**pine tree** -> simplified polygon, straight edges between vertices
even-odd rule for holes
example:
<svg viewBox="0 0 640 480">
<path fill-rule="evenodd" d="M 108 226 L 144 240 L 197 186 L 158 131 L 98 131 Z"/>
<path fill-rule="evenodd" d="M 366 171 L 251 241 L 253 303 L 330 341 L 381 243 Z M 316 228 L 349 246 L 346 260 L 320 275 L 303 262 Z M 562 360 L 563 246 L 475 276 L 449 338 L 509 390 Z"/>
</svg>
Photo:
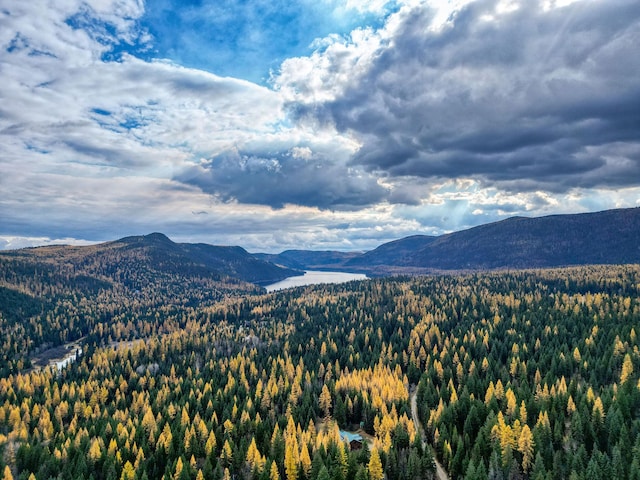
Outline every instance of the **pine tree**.
<svg viewBox="0 0 640 480">
<path fill-rule="evenodd" d="M 331 478 L 326 466 L 323 465 L 317 477 L 317 480 L 331 480 Z"/>
<path fill-rule="evenodd" d="M 360 466 L 359 466 L 357 471 L 356 473 L 355 480 L 368 480 L 367 471 L 362 465 Z M 420 477 L 416 477 L 414 478 L 418 478 Z"/>
</svg>

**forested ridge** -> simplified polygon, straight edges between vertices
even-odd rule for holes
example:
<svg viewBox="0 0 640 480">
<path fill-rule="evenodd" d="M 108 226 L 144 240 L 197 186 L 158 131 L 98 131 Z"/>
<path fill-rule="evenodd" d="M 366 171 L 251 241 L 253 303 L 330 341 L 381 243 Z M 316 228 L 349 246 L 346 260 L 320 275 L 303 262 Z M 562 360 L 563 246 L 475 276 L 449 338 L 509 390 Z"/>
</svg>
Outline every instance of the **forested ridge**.
<svg viewBox="0 0 640 480">
<path fill-rule="evenodd" d="M 145 293 L 158 301 L 145 305 L 144 315 L 122 313 L 88 326 L 83 356 L 63 370 L 9 370 L 0 379 L 0 468 L 12 478 L 175 479 L 225 478 L 382 480 L 434 478 L 432 449 L 424 448 L 411 415 L 409 392 L 416 385 L 419 415 L 430 444 L 453 479 L 640 478 L 640 357 L 637 335 L 640 330 L 640 266 L 612 266 L 381 279 L 292 289 L 271 294 L 228 294 L 203 302 L 191 301 L 162 303 L 163 291 Z M 363 449 L 352 448 L 340 439 L 338 428 L 362 433 Z M 14 303 L 27 312 L 41 307 L 11 293 Z M 56 328 L 69 328 L 70 319 L 61 314 Z M 115 339 L 132 341 L 109 346 Z"/>
<path fill-rule="evenodd" d="M 87 336 L 89 343 L 101 340 L 116 341 L 165 333 L 176 328 L 171 322 L 174 317 L 173 313 L 188 306 L 207 306 L 231 295 L 259 292 L 258 287 L 171 254 L 164 245 L 171 240 L 152 235 L 87 247 L 56 246 L 0 252 L 0 377 L 31 367 L 31 356 L 49 347 L 58 346 Z"/>
<path fill-rule="evenodd" d="M 603 264 L 636 264 L 640 262 L 640 207 L 586 213 L 554 215 L 530 218 L 524 217 L 513 217 L 437 236 L 415 235 L 387 242 L 368 252 L 347 255 L 343 252 L 285 251 L 277 255 L 262 255 L 261 257 L 277 263 L 297 268 L 319 270 L 332 269 L 363 272 L 371 276 L 385 276 L 405 273 L 422 274 L 446 271 L 459 271 L 501 269 L 557 268 L 569 266 Z"/>
</svg>

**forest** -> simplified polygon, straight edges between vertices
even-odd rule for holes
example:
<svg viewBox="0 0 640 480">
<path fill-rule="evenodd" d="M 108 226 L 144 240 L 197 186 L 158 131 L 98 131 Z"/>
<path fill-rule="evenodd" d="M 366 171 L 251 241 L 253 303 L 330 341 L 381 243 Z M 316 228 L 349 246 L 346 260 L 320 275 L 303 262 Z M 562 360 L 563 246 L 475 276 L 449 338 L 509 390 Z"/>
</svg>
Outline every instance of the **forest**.
<svg viewBox="0 0 640 480">
<path fill-rule="evenodd" d="M 266 294 L 245 285 L 229 284 L 210 293 L 211 283 L 171 272 L 146 284 L 143 271 L 134 285 L 113 286 L 111 273 L 88 278 L 80 291 L 71 280 L 78 269 L 64 275 L 48 269 L 21 275 L 4 272 L 0 284 L 3 305 L 1 340 L 5 346 L 0 385 L 0 470 L 6 479 L 92 478 L 99 479 L 177 479 L 388 480 L 436 478 L 436 458 L 453 479 L 640 479 L 640 354 L 637 334 L 640 330 L 640 266 L 587 266 L 574 268 L 373 279 L 337 285 L 310 286 Z M 32 352 L 38 345 L 81 339 L 85 342 L 81 357 L 61 370 L 33 367 L 22 352 L 21 342 Z M 341 439 L 341 430 L 361 434 L 361 444 L 349 444 Z M 416 397 L 418 419 L 412 416 L 411 397 Z M 47 292 L 42 301 L 35 291 Z"/>
</svg>

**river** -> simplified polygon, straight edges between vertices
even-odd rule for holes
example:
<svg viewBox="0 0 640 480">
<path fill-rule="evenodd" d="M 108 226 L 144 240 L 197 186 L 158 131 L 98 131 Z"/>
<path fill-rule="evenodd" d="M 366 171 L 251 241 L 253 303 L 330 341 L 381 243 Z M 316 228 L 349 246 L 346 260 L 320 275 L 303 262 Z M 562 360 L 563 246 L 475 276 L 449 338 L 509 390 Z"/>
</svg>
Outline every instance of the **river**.
<svg viewBox="0 0 640 480">
<path fill-rule="evenodd" d="M 363 280 L 367 278 L 365 274 L 342 272 L 312 271 L 306 271 L 304 275 L 289 277 L 281 281 L 265 286 L 266 290 L 269 292 L 293 287 L 310 285 L 314 284 L 331 283 L 342 283 L 354 280 Z"/>
</svg>

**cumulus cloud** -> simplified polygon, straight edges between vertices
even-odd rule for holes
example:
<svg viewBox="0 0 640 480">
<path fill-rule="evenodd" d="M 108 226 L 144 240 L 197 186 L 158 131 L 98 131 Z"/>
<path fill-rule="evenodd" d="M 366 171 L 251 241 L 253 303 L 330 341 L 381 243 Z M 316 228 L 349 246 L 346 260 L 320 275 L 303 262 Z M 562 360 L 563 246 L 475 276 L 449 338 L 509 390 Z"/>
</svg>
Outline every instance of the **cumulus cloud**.
<svg viewBox="0 0 640 480">
<path fill-rule="evenodd" d="M 640 200 L 640 85 L 640 58 L 635 52 L 640 36 L 640 7 L 635 1 L 399 0 L 371 0 L 303 2 L 293 7 L 301 22 L 279 46 L 310 37 L 306 30 L 321 8 L 321 33 L 335 21 L 340 28 L 315 40 L 307 56 L 308 41 L 274 71 L 266 86 L 219 75 L 155 57 L 161 39 L 144 23 L 150 18 L 142 0 L 37 0 L 12 3 L 0 9 L 0 226 L 0 249 L 39 242 L 107 240 L 131 234 L 164 231 L 176 240 L 239 244 L 255 250 L 314 248 L 368 249 L 388 240 L 415 233 L 441 233 L 516 214 L 566 213 L 636 205 Z M 201 8 L 181 11 L 193 21 L 222 20 L 211 2 L 202 2 Z M 261 21 L 256 34 L 274 34 L 280 27 Z M 251 25 L 251 6 L 242 9 L 244 33 Z M 206 50 L 224 61 L 225 52 Z M 254 58 L 259 49 L 241 58 Z"/>
<path fill-rule="evenodd" d="M 309 148 L 297 148 L 292 152 L 276 152 L 269 155 L 235 150 L 227 151 L 188 169 L 175 178 L 179 181 L 194 185 L 218 197 L 223 201 L 236 201 L 241 203 L 269 205 L 274 208 L 282 208 L 288 204 L 298 205 L 328 209 L 352 209 L 378 203 L 386 197 L 386 191 L 377 181 L 375 176 L 356 168 L 346 168 L 340 163 L 323 156 L 313 156 Z"/>
<path fill-rule="evenodd" d="M 640 180 L 640 142 L 637 134 L 640 123 L 640 85 L 635 81 L 640 71 L 640 57 L 634 52 L 640 35 L 640 4 L 631 0 L 617 0 L 613 2 L 580 1 L 561 7 L 544 2 L 480 0 L 466 4 L 438 28 L 432 28 L 437 12 L 425 5 L 404 8 L 389 21 L 386 30 L 367 35 L 366 48 L 354 40 L 338 42 L 304 60 L 290 60 L 297 77 L 285 62 L 279 81 L 301 93 L 292 109 L 303 116 L 313 116 L 355 136 L 363 145 L 352 158 L 352 164 L 395 177 L 442 178 L 472 178 L 513 191 L 539 189 L 561 193 L 577 187 L 617 187 L 637 185 Z"/>
</svg>

